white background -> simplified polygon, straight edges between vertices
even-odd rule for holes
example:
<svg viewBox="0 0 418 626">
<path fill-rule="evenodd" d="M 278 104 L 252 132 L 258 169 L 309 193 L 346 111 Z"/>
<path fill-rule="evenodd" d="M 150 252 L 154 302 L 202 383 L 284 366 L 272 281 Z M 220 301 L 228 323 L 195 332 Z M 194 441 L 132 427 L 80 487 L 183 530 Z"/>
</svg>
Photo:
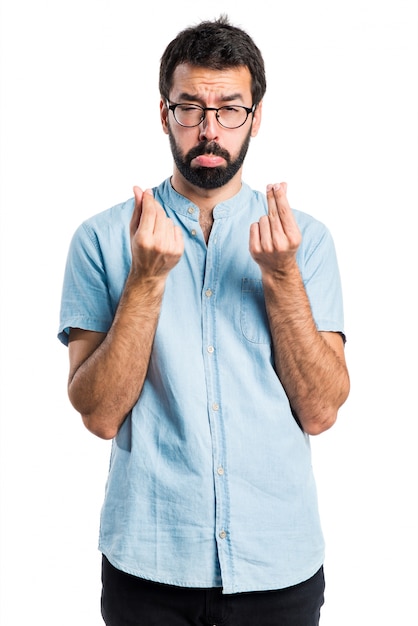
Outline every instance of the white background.
<svg viewBox="0 0 418 626">
<path fill-rule="evenodd" d="M 252 142 L 244 171 L 245 181 L 262 190 L 268 182 L 287 181 L 291 205 L 324 221 L 334 234 L 344 286 L 348 359 L 353 389 L 335 427 L 312 442 L 327 551 L 327 601 L 323 611 L 322 626 L 417 625 L 417 110 L 417 18 L 415 2 L 406 0 L 295 0 L 246 3 L 236 0 L 145 2 L 130 0 L 3 0 L 1 7 L 1 286 L 1 550 L 0 625 L 19 626 L 36 623 L 46 626 L 99 626 L 100 564 L 97 536 L 110 444 L 87 433 L 66 397 L 67 351 L 56 339 L 63 269 L 70 237 L 81 220 L 131 196 L 132 185 L 155 186 L 171 173 L 171 153 L 159 123 L 158 67 L 165 45 L 184 27 L 225 12 L 252 35 L 265 56 L 268 79 L 261 132 Z"/>
</svg>

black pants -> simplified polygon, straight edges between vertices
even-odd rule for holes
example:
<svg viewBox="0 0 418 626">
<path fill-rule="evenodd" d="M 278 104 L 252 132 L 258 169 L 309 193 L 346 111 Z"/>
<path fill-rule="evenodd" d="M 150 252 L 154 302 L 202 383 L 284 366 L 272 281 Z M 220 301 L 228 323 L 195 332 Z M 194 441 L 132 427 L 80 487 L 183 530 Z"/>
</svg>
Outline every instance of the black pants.
<svg viewBox="0 0 418 626">
<path fill-rule="evenodd" d="M 322 568 L 309 580 L 289 588 L 273 591 L 232 594 L 223 594 L 219 588 L 202 589 L 178 587 L 151 582 L 122 572 L 116 569 L 103 556 L 102 571 L 102 616 L 107 626 L 317 626 L 319 622 L 320 609 L 324 601 L 324 577 Z"/>
</svg>

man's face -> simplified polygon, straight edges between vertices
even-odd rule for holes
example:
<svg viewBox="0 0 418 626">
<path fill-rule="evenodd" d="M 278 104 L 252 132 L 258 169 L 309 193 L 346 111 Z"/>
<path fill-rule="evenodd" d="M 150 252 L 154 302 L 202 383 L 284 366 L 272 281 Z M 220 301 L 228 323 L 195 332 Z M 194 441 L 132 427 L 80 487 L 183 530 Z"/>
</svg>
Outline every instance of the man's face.
<svg viewBox="0 0 418 626">
<path fill-rule="evenodd" d="M 219 124 L 214 111 L 208 111 L 203 122 L 194 127 L 183 127 L 177 123 L 171 111 L 162 102 L 161 113 L 164 131 L 168 133 L 175 166 L 182 177 L 193 186 L 203 189 L 216 189 L 225 185 L 241 170 L 251 137 L 257 133 L 260 120 L 260 112 L 250 113 L 246 121 L 241 127 L 234 129 L 226 129 Z M 252 107 L 251 76 L 247 67 L 241 67 L 219 71 L 183 64 L 177 67 L 174 73 L 173 86 L 170 93 L 170 104 L 183 103 L 217 108 L 229 105 L 240 105 L 248 108 Z"/>
</svg>

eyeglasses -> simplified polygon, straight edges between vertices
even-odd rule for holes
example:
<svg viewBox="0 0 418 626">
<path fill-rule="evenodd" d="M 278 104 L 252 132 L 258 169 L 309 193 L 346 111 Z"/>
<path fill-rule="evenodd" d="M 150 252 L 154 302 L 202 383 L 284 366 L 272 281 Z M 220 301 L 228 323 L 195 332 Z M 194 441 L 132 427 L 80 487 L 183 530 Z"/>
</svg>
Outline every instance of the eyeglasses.
<svg viewBox="0 0 418 626">
<path fill-rule="evenodd" d="M 235 129 L 244 125 L 250 113 L 254 113 L 256 106 L 255 104 L 250 108 L 239 105 L 229 105 L 218 108 L 210 107 L 203 107 L 199 105 L 191 104 L 171 104 L 167 101 L 167 108 L 172 111 L 175 119 L 177 123 L 184 127 L 196 127 L 206 118 L 206 111 L 215 111 L 216 119 L 221 126 L 228 129 Z"/>
</svg>

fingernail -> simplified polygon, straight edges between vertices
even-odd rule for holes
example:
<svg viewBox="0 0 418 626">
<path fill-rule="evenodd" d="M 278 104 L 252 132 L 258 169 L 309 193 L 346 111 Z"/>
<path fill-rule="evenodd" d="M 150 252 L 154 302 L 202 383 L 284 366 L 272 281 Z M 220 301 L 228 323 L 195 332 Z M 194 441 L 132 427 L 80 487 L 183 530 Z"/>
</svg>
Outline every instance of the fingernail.
<svg viewBox="0 0 418 626">
<path fill-rule="evenodd" d="M 281 183 L 276 183 L 274 186 L 274 190 L 277 191 L 279 191 L 281 188 Z"/>
<path fill-rule="evenodd" d="M 266 187 L 266 193 L 267 193 L 272 190 L 273 186 L 272 184 L 268 184 Z"/>
<path fill-rule="evenodd" d="M 149 195 L 153 196 L 153 192 L 152 189 L 147 189 L 143 192 Z"/>
</svg>

